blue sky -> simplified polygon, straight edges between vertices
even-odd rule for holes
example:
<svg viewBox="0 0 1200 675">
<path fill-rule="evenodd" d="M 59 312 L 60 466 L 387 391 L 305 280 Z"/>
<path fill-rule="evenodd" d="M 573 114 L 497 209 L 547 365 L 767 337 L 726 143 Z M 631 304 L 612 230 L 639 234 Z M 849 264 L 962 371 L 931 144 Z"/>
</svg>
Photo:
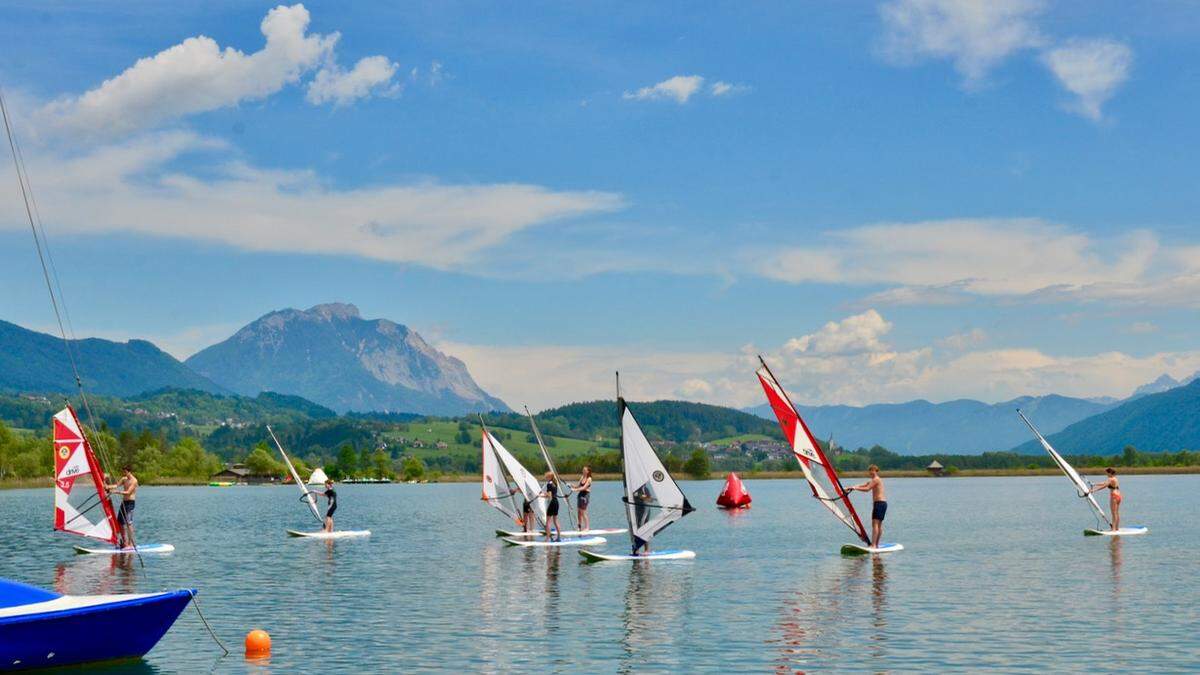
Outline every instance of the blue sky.
<svg viewBox="0 0 1200 675">
<path fill-rule="evenodd" d="M 855 3 L 519 3 L 402 3 L 392 6 L 148 3 L 118 9 L 43 3 L 11 4 L 1 29 L 0 82 L 13 108 L 78 335 L 145 337 L 183 358 L 270 310 L 340 300 L 411 326 L 467 364 L 483 386 L 512 404 L 538 407 L 610 395 L 612 370 L 620 368 L 632 396 L 685 398 L 737 405 L 759 403 L 750 362 L 761 351 L 803 403 L 851 403 L 968 397 L 997 401 L 1023 394 L 1123 395 L 1164 371 L 1180 378 L 1200 368 L 1195 339 L 1200 279 L 1196 148 L 1200 13 L 1191 3 L 1057 3 L 1032 1 L 891 0 Z M 10 167 L 5 163 L 0 206 L 0 318 L 43 330 L 53 325 Z"/>
</svg>

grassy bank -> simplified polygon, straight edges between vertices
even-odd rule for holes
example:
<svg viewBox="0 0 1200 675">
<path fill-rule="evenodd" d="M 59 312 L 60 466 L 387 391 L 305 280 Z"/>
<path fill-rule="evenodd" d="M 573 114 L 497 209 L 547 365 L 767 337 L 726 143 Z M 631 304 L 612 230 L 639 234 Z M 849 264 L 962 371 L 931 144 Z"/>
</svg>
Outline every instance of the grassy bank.
<svg viewBox="0 0 1200 675">
<path fill-rule="evenodd" d="M 1057 468 L 1040 468 L 1036 469 L 984 469 L 962 470 L 953 475 L 943 475 L 942 478 L 981 477 L 1044 476 L 1062 475 Z M 1177 475 L 1200 474 L 1200 466 L 1180 466 L 1176 467 L 1118 467 L 1118 475 Z M 43 488 L 52 487 L 53 483 L 49 478 L 31 479 L 0 479 L 0 489 Z M 739 472 L 742 478 L 748 480 L 779 479 L 802 479 L 800 471 L 775 471 L 771 472 Z M 162 478 L 144 484 L 152 486 L 205 486 L 209 482 L 182 478 Z M 477 474 L 449 474 L 429 478 L 429 482 L 456 483 L 473 483 L 481 480 Z M 930 478 L 934 477 L 926 471 L 886 471 L 882 471 L 883 477 Z M 1081 467 L 1078 472 L 1085 475 L 1098 476 L 1103 474 L 1104 467 Z M 621 481 L 621 474 L 594 474 L 593 479 L 599 481 Z M 843 478 L 859 478 L 867 476 L 865 471 L 848 471 L 841 474 Z M 563 475 L 564 480 L 575 481 L 577 476 Z M 712 473 L 710 479 L 723 478 L 724 474 Z M 689 479 L 687 475 L 678 475 L 679 479 Z"/>
</svg>

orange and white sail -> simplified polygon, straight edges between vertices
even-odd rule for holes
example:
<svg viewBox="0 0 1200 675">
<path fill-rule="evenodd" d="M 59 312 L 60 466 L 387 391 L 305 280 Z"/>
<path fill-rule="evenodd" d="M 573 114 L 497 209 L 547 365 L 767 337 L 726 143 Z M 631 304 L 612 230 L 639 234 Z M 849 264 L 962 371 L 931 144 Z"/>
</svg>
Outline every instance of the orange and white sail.
<svg viewBox="0 0 1200 675">
<path fill-rule="evenodd" d="M 871 541 L 840 480 L 832 462 L 827 458 L 781 385 L 760 356 L 761 366 L 756 372 L 770 405 L 815 497 L 862 540 L 870 546 Z M 823 479 L 814 474 L 813 463 L 823 469 Z"/>
<path fill-rule="evenodd" d="M 104 474 L 72 408 L 68 406 L 53 417 L 53 445 L 55 464 L 55 529 L 117 544 L 117 527 L 115 515 L 108 495 Z"/>
</svg>

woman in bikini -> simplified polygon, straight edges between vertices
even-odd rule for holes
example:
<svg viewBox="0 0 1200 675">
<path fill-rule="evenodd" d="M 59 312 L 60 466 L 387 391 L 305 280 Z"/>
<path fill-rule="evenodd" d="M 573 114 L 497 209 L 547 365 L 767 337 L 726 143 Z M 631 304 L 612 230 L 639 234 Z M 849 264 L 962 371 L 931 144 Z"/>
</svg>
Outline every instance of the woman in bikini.
<svg viewBox="0 0 1200 675">
<path fill-rule="evenodd" d="M 1114 531 L 1120 530 L 1120 506 L 1123 498 L 1117 477 L 1115 469 L 1111 467 L 1105 469 L 1108 478 L 1102 483 L 1092 487 L 1088 494 L 1094 493 L 1100 490 L 1106 489 L 1110 489 L 1110 511 L 1112 515 L 1112 526 Z"/>
<path fill-rule="evenodd" d="M 588 514 L 588 510 L 590 498 L 590 490 L 592 486 L 592 473 L 590 467 L 585 465 L 582 470 L 582 474 L 576 487 L 579 530 L 587 532 L 590 528 L 590 520 Z"/>
</svg>

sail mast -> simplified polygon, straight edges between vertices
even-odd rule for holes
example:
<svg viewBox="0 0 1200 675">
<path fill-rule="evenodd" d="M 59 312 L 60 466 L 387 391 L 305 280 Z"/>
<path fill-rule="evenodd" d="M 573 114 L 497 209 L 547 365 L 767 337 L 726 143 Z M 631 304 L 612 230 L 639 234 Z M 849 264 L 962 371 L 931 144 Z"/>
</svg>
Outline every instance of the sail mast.
<svg viewBox="0 0 1200 675">
<path fill-rule="evenodd" d="M 278 439 L 275 435 L 270 425 L 266 425 L 268 432 L 279 451 L 294 481 L 303 494 L 302 498 L 306 501 L 310 510 L 318 522 L 324 522 L 312 492 L 307 488 Z"/>
<path fill-rule="evenodd" d="M 574 528 L 578 530 L 577 519 L 571 508 L 569 496 L 570 494 L 570 486 L 562 480 L 552 460 L 532 414 L 525 405 L 525 410 L 529 419 L 536 441 L 540 449 L 544 459 L 548 467 L 551 472 L 558 487 L 559 494 L 564 498 L 569 517 Z"/>
<path fill-rule="evenodd" d="M 1080 497 L 1085 497 L 1099 518 L 1112 528 L 1112 521 L 1096 501 L 1093 495 L 1089 493 L 1089 486 L 1080 475 L 1051 445 L 1034 426 L 1021 410 L 1017 408 L 1017 413 L 1035 435 L 1041 444 L 1062 471 L 1075 486 Z"/>
<path fill-rule="evenodd" d="M 786 439 L 792 444 L 792 450 L 803 471 L 815 498 L 819 500 L 841 521 L 857 534 L 862 541 L 870 545 L 871 541 L 832 463 L 824 453 L 786 392 L 760 354 L 761 367 L 757 374 L 770 404 L 777 417 Z M 822 465 L 835 493 L 835 497 L 829 497 L 812 474 L 809 465 L 810 460 Z M 844 504 L 849 515 L 842 512 L 837 502 Z M 807 446 L 801 444 L 801 440 L 807 440 Z"/>
</svg>

